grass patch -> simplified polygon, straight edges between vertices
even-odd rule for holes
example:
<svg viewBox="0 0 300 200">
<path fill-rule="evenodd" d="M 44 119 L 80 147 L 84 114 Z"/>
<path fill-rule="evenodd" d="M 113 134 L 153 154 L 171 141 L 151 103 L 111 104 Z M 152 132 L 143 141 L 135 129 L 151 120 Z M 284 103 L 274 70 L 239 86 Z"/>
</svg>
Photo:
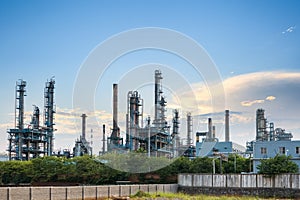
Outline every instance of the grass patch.
<svg viewBox="0 0 300 200">
<path fill-rule="evenodd" d="M 161 199 L 180 200 L 262 200 L 263 198 L 247 196 L 221 196 L 201 195 L 196 195 L 194 196 L 181 193 L 164 193 L 160 192 L 156 193 L 147 193 L 142 191 L 138 191 L 135 195 L 130 196 L 130 199 L 141 200 L 153 200 L 157 199 L 161 200 Z M 272 199 L 276 199 L 274 198 L 268 198 L 269 200 Z"/>
</svg>

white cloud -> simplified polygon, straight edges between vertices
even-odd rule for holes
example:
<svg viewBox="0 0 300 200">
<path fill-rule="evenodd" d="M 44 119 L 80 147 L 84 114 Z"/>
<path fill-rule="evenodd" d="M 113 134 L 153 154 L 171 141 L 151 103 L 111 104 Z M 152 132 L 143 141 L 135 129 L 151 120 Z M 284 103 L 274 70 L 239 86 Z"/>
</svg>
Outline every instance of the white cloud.
<svg viewBox="0 0 300 200">
<path fill-rule="evenodd" d="M 286 29 L 286 30 L 282 32 L 282 34 L 289 33 L 293 32 L 296 28 L 296 26 L 290 26 L 290 27 Z"/>
<path fill-rule="evenodd" d="M 276 99 L 276 97 L 272 96 L 268 96 L 264 99 L 266 100 L 261 99 L 253 100 L 242 101 L 241 104 L 242 106 L 249 107 L 255 104 L 261 104 L 265 103 L 265 100 L 272 101 Z"/>
<path fill-rule="evenodd" d="M 246 106 L 247 107 L 251 106 L 255 104 L 260 104 L 264 103 L 264 100 L 258 99 L 260 100 L 246 101 L 242 101 L 241 104 L 242 106 Z"/>
<path fill-rule="evenodd" d="M 277 98 L 274 96 L 269 96 L 265 98 L 267 99 L 265 100 L 272 101 L 273 101 Z"/>
</svg>

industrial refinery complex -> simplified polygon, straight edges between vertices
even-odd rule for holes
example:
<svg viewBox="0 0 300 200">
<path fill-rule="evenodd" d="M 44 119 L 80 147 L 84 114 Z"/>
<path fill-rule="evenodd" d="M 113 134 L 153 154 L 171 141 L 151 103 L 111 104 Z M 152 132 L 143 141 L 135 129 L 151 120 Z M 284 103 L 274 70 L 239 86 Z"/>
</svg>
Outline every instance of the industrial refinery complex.
<svg viewBox="0 0 300 200">
<path fill-rule="evenodd" d="M 24 98 L 26 95 L 25 93 L 26 81 L 22 80 L 16 83 L 15 113 L 15 128 L 8 130 L 8 138 L 9 144 L 8 148 L 9 160 L 27 160 L 38 157 L 43 156 L 51 156 L 53 151 L 54 125 L 54 87 L 55 83 L 54 79 L 50 79 L 52 80 L 46 82 L 44 94 L 44 121 L 43 126 L 40 126 L 40 111 L 39 107 L 35 106 L 33 112 L 32 119 L 29 126 L 25 128 L 24 117 Z"/>
<path fill-rule="evenodd" d="M 230 111 L 226 109 L 224 113 L 225 129 L 225 141 L 220 141 L 216 136 L 216 130 L 212 118 L 208 118 L 207 130 L 203 131 L 193 132 L 192 114 L 188 112 L 186 116 L 186 133 L 181 135 L 186 135 L 186 141 L 179 137 L 180 125 L 180 114 L 178 109 L 173 109 L 173 116 L 171 124 L 168 121 L 166 114 L 167 102 L 163 92 L 162 73 L 159 69 L 154 71 L 154 116 L 144 116 L 144 101 L 139 91 L 129 91 L 126 96 L 127 100 L 126 125 L 124 130 L 125 134 L 119 134 L 121 132 L 118 121 L 118 84 L 113 84 L 113 112 L 112 127 L 108 133 L 103 123 L 102 141 L 97 142 L 102 144 L 102 150 L 99 154 L 104 154 L 108 152 L 125 153 L 140 150 L 147 152 L 148 156 L 154 157 L 165 156 L 163 157 L 174 158 L 182 155 L 192 159 L 195 157 L 204 157 L 227 156 L 230 154 L 239 154 L 245 156 L 250 156 L 253 160 L 253 172 L 257 173 L 257 166 L 261 160 L 273 157 L 278 154 L 283 154 L 291 156 L 293 161 L 300 166 L 300 141 L 291 141 L 292 133 L 287 132 L 281 128 L 275 128 L 273 122 L 269 123 L 265 117 L 263 108 L 256 111 L 256 136 L 255 140 L 246 143 L 246 149 L 230 141 Z M 26 95 L 26 81 L 20 80 L 16 83 L 15 96 L 15 127 L 7 130 L 8 136 L 8 160 L 29 160 L 33 158 L 47 156 L 65 156 L 69 158 L 79 156 L 97 154 L 99 152 L 94 152 L 91 146 L 91 142 L 87 140 L 86 133 L 87 115 L 82 112 L 82 130 L 80 138 L 77 139 L 72 150 L 65 150 L 62 152 L 54 152 L 55 112 L 54 89 L 55 91 L 55 81 L 52 77 L 45 85 L 44 94 L 44 99 L 43 116 L 41 116 L 40 108 L 36 105 L 33 106 L 33 113 L 29 124 L 24 122 L 24 99 Z"/>
</svg>

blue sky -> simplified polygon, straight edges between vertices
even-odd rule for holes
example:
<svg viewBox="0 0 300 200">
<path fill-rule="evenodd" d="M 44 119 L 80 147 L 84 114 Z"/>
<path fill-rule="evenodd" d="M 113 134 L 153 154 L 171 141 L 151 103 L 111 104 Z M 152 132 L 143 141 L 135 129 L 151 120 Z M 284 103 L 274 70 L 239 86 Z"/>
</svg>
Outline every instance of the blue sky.
<svg viewBox="0 0 300 200">
<path fill-rule="evenodd" d="M 253 118 L 255 111 L 258 107 L 266 108 L 266 112 L 270 114 L 270 118 L 287 129 L 293 131 L 295 138 L 300 138 L 300 126 L 298 126 L 300 107 L 294 99 L 298 98 L 300 62 L 300 26 L 299 1 L 166 1 L 133 1 L 0 1 L 0 41 L 1 91 L 2 95 L 0 107 L 1 138 L 0 151 L 4 151 L 6 147 L 6 128 L 12 128 L 14 108 L 14 89 L 16 80 L 22 78 L 27 81 L 26 111 L 31 112 L 33 103 L 43 107 L 43 94 L 44 82 L 54 75 L 56 80 L 56 103 L 61 116 L 57 118 L 58 130 L 56 136 L 56 148 L 62 148 L 71 147 L 79 133 L 72 132 L 62 128 L 63 120 L 67 120 L 71 127 L 70 118 L 64 118 L 65 114 L 72 111 L 72 99 L 73 85 L 81 65 L 90 53 L 97 45 L 113 35 L 133 28 L 152 27 L 161 27 L 175 30 L 187 35 L 203 46 L 217 66 L 224 83 L 227 97 L 227 107 L 243 115 L 232 116 L 232 134 L 237 133 L 237 143 L 244 144 L 246 140 L 254 139 Z M 149 51 L 127 56 L 115 64 L 115 68 L 127 66 L 134 66 L 150 62 L 171 65 L 185 65 L 179 59 L 163 53 Z M 108 84 L 98 88 L 104 87 L 108 94 L 97 100 L 99 104 L 99 110 L 105 111 L 103 123 L 110 123 L 110 111 L 111 83 L 120 81 L 120 76 L 116 77 L 108 74 L 106 78 Z M 196 80 L 190 80 L 194 87 L 200 87 Z M 206 124 L 203 124 L 193 129 L 204 129 Z M 248 88 L 252 81 L 257 82 L 255 86 Z M 274 96 L 273 100 L 265 100 L 269 96 Z M 207 119 L 202 117 L 199 121 Z"/>
</svg>

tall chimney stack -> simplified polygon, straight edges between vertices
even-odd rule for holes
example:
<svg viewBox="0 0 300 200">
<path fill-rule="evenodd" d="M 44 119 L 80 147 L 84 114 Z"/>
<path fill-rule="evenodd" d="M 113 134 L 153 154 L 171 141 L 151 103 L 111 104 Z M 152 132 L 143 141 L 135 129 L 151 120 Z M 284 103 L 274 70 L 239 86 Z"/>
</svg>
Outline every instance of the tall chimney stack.
<svg viewBox="0 0 300 200">
<path fill-rule="evenodd" d="M 207 139 L 211 140 L 212 136 L 212 119 L 210 118 L 208 118 L 208 138 Z"/>
<path fill-rule="evenodd" d="M 86 133 L 86 119 L 87 115 L 85 114 L 83 114 L 81 115 L 82 119 L 82 139 L 85 139 Z"/>
<path fill-rule="evenodd" d="M 118 86 L 117 84 L 113 84 L 113 131 L 115 131 L 117 137 L 118 127 Z"/>
<path fill-rule="evenodd" d="M 216 129 L 215 128 L 217 127 L 213 126 L 212 127 L 212 138 L 215 139 L 216 137 L 215 132 L 216 134 Z"/>
<path fill-rule="evenodd" d="M 229 110 L 225 110 L 225 142 L 229 142 L 230 141 L 229 134 Z"/>
<path fill-rule="evenodd" d="M 102 150 L 102 154 L 104 154 L 105 150 L 105 124 L 103 124 L 103 140 L 102 138 L 103 143 Z"/>
</svg>

